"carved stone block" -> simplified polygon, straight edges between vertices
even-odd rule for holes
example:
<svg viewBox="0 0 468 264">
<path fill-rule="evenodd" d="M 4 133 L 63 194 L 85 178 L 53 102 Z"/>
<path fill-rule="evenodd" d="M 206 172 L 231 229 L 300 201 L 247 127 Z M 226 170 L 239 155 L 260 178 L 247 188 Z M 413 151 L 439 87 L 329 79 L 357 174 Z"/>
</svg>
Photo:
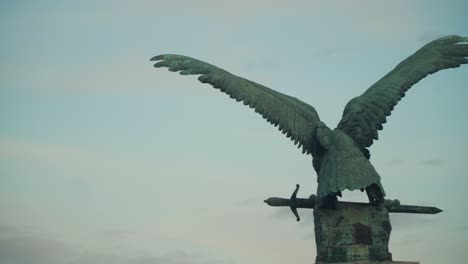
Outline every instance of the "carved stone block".
<svg viewBox="0 0 468 264">
<path fill-rule="evenodd" d="M 315 234 L 316 238 L 317 252 L 316 263 L 358 263 L 386 263 L 392 263 L 392 256 L 388 249 L 391 227 L 388 211 L 384 208 L 380 211 L 376 208 L 368 204 L 363 204 L 344 202 L 339 202 L 336 209 L 325 209 L 319 208 L 314 210 Z"/>
</svg>

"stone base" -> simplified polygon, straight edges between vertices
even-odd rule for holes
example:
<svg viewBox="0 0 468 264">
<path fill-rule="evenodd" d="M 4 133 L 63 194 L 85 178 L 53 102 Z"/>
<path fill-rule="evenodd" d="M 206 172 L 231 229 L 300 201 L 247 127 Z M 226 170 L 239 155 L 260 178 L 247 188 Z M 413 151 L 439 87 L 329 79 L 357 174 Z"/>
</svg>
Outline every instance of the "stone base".
<svg viewBox="0 0 468 264">
<path fill-rule="evenodd" d="M 392 262 L 392 256 L 388 249 L 388 245 L 391 229 L 390 221 L 387 209 L 377 210 L 375 207 L 368 204 L 361 204 L 346 202 L 339 202 L 336 209 L 326 209 L 318 208 L 314 210 L 314 219 L 317 250 L 316 264 L 335 263 L 359 264 L 412 263 L 410 262 Z"/>
<path fill-rule="evenodd" d="M 419 264 L 419 262 L 398 261 L 385 261 L 377 262 L 369 260 L 370 261 L 363 261 L 347 262 L 343 262 L 331 263 L 331 264 Z M 330 264 L 330 263 L 331 262 L 315 262 L 315 264 Z"/>
</svg>

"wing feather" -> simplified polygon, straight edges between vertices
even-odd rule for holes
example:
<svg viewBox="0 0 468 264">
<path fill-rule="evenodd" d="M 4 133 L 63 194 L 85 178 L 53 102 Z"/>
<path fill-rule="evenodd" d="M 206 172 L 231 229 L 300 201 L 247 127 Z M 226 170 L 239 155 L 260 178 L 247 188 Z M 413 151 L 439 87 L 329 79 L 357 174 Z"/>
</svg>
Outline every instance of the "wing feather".
<svg viewBox="0 0 468 264">
<path fill-rule="evenodd" d="M 444 69 L 455 68 L 468 63 L 468 38 L 457 36 L 449 36 L 443 38 L 437 39 L 429 43 L 399 64 L 390 72 L 366 91 L 362 95 L 352 99 L 345 107 L 342 118 L 338 125 L 338 128 L 348 134 L 364 152 L 368 152 L 367 148 L 373 144 L 373 140 L 378 138 L 378 130 L 382 129 L 386 119 L 397 104 L 405 95 L 409 88 L 428 75 Z"/>
<path fill-rule="evenodd" d="M 207 83 L 227 94 L 231 98 L 252 108 L 270 123 L 276 127 L 296 144 L 298 148 L 303 147 L 301 152 L 316 155 L 319 143 L 316 139 L 316 130 L 318 125 L 322 126 L 324 125 L 319 119 L 318 115 L 313 107 L 295 98 L 275 91 L 262 85 L 234 75 L 222 69 L 202 61 L 181 55 L 166 54 L 153 57 L 150 61 L 157 61 L 154 66 L 157 67 L 166 67 L 173 72 L 179 72 L 183 75 L 191 75 L 200 74 L 198 80 L 203 83 Z"/>
</svg>

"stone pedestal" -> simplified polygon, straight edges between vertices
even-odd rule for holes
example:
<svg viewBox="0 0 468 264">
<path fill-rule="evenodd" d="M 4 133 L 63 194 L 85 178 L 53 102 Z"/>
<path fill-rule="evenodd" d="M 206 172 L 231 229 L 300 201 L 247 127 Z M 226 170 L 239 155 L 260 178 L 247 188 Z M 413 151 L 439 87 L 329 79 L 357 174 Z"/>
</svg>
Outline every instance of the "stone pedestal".
<svg viewBox="0 0 468 264">
<path fill-rule="evenodd" d="M 391 227 L 388 211 L 384 208 L 380 211 L 368 204 L 344 202 L 339 202 L 336 209 L 314 209 L 315 235 L 317 250 L 316 264 L 334 263 L 339 264 L 398 264 L 416 264 L 419 262 L 396 262 L 392 261 L 392 256 L 388 249 Z"/>
<path fill-rule="evenodd" d="M 421 264 L 418 262 L 398 261 L 376 261 L 378 262 L 372 261 L 355 261 L 351 262 L 346 262 L 332 263 L 335 264 Z M 320 263 L 322 263 L 321 261 Z"/>
</svg>

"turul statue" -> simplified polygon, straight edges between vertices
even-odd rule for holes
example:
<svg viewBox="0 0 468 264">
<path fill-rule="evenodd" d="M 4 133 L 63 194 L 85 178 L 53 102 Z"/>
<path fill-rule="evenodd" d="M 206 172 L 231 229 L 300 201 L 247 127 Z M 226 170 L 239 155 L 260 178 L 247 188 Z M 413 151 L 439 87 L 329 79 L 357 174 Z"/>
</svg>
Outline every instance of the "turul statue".
<svg viewBox="0 0 468 264">
<path fill-rule="evenodd" d="M 318 176 L 317 196 L 322 206 L 334 207 L 342 190 L 365 190 L 371 204 L 381 208 L 384 203 L 385 192 L 379 174 L 371 163 L 369 148 L 378 137 L 378 131 L 382 129 L 393 109 L 411 87 L 426 76 L 447 68 L 455 68 L 468 63 L 468 37 L 448 36 L 430 42 L 399 64 L 385 76 L 374 84 L 361 95 L 350 100 L 345 107 L 341 120 L 335 129 L 331 130 L 321 120 L 313 107 L 296 98 L 280 93 L 262 85 L 232 74 L 227 71 L 202 61 L 181 55 L 168 54 L 155 56 L 150 61 L 157 61 L 154 67 L 167 67 L 169 71 L 178 72 L 182 75 L 199 75 L 198 80 L 203 83 L 207 83 L 227 94 L 232 98 L 252 108 L 294 142 L 303 153 L 312 155 L 312 165 Z"/>
<path fill-rule="evenodd" d="M 217 67 L 199 60 L 184 56 L 168 54 L 155 56 L 150 61 L 157 61 L 154 67 L 167 67 L 170 71 L 179 72 L 183 75 L 201 75 L 197 78 L 203 83 L 207 83 L 227 94 L 232 98 L 252 108 L 291 139 L 304 153 L 312 155 L 312 165 L 317 174 L 318 187 L 316 195 L 312 195 L 307 199 L 297 198 L 298 184 L 290 199 L 271 197 L 264 201 L 271 206 L 289 206 L 299 222 L 300 218 L 296 208 L 314 208 L 314 227 L 317 252 L 315 264 L 381 264 L 400 263 L 415 264 L 419 262 L 394 262 L 388 249 L 391 227 L 389 213 L 406 213 L 435 214 L 441 212 L 440 208 L 424 206 L 403 205 L 397 200 L 386 200 L 380 176 L 371 163 L 369 148 L 378 137 L 378 131 L 383 129 L 383 125 L 397 104 L 411 87 L 426 76 L 444 69 L 455 68 L 468 63 L 468 37 L 447 36 L 428 43 L 399 64 L 385 76 L 374 84 L 361 95 L 350 100 L 344 108 L 342 118 L 335 129 L 331 130 L 322 122 L 314 108 L 298 99 L 278 92 L 259 84 L 237 76 Z M 370 203 L 358 203 L 338 201 L 337 196 L 341 196 L 343 190 L 357 190 L 366 191 Z"/>
</svg>

